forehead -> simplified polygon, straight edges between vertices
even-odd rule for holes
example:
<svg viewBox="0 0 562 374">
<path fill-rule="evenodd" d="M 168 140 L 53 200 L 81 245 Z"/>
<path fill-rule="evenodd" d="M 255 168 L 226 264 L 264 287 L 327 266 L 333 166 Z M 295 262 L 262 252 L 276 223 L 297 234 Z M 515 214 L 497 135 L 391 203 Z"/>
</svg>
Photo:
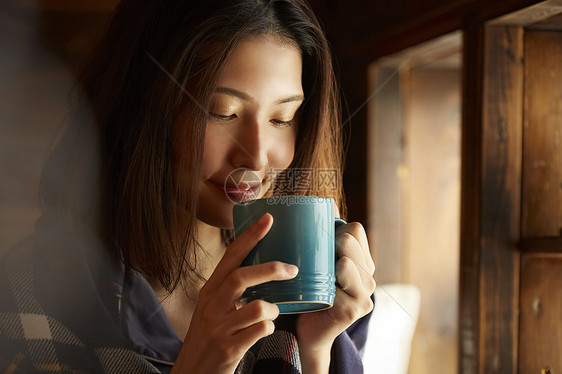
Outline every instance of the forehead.
<svg viewBox="0 0 562 374">
<path fill-rule="evenodd" d="M 258 97 L 264 96 L 295 94 L 302 93 L 302 58 L 299 50 L 294 43 L 282 41 L 278 38 L 264 36 L 247 38 L 240 42 L 233 52 L 231 56 L 219 78 L 218 86 L 232 88 Z"/>
</svg>

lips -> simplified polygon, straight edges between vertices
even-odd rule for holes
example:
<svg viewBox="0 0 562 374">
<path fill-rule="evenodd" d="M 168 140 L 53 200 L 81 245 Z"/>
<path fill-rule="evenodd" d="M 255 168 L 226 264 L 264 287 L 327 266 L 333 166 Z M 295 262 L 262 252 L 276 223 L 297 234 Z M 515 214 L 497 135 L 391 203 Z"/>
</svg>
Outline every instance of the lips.
<svg viewBox="0 0 562 374">
<path fill-rule="evenodd" d="M 239 203 L 245 201 L 252 200 L 258 198 L 261 188 L 261 184 L 252 183 L 252 184 L 241 182 L 237 184 L 226 184 L 222 185 L 212 182 L 213 185 L 227 196 L 231 201 L 235 203 Z"/>
</svg>

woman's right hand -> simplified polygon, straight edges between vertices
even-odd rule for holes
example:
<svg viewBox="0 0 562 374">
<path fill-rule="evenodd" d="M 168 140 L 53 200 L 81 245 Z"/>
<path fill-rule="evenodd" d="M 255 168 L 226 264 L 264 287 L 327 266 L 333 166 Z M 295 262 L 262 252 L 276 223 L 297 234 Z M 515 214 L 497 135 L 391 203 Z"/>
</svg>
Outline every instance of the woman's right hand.
<svg viewBox="0 0 562 374">
<path fill-rule="evenodd" d="M 255 222 L 230 245 L 212 275 L 200 291 L 197 304 L 179 356 L 174 365 L 172 373 L 233 373 L 246 351 L 260 339 L 273 333 L 275 320 L 280 312 L 276 305 L 260 300 L 255 300 L 240 308 L 239 300 L 246 288 L 270 281 L 291 279 L 298 273 L 297 267 L 279 262 L 271 262 L 252 266 L 240 267 L 241 263 L 257 243 L 265 236 L 272 226 L 273 218 L 269 213 Z"/>
</svg>

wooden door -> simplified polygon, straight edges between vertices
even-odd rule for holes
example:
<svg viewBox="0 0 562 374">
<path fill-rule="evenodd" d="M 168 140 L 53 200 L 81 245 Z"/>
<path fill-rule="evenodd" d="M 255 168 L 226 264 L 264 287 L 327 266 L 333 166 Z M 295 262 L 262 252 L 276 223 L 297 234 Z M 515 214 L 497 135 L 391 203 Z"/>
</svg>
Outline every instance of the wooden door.
<svg viewBox="0 0 562 374">
<path fill-rule="evenodd" d="M 523 139 L 522 219 L 521 224 L 522 246 L 520 292 L 519 373 L 537 373 L 545 372 L 562 373 L 562 161 L 562 31 L 551 30 L 542 23 L 524 30 L 525 82 L 524 86 Z"/>
</svg>

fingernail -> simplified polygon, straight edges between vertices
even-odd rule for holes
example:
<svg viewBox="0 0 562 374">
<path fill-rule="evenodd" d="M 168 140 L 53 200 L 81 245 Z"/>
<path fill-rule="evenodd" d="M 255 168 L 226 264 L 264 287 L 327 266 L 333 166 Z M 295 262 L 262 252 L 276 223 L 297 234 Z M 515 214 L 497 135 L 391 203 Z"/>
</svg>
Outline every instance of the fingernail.
<svg viewBox="0 0 562 374">
<path fill-rule="evenodd" d="M 258 227 L 264 226 L 265 225 L 267 221 L 267 217 L 269 214 L 270 213 L 266 213 L 255 222 Z"/>
<path fill-rule="evenodd" d="M 266 213 L 257 220 L 256 223 L 257 224 L 259 225 L 263 223 L 266 217 L 267 213 Z"/>
<path fill-rule="evenodd" d="M 298 274 L 299 270 L 299 269 L 297 266 L 289 264 L 285 264 L 285 270 L 287 274 L 291 276 L 295 276 Z"/>
</svg>

